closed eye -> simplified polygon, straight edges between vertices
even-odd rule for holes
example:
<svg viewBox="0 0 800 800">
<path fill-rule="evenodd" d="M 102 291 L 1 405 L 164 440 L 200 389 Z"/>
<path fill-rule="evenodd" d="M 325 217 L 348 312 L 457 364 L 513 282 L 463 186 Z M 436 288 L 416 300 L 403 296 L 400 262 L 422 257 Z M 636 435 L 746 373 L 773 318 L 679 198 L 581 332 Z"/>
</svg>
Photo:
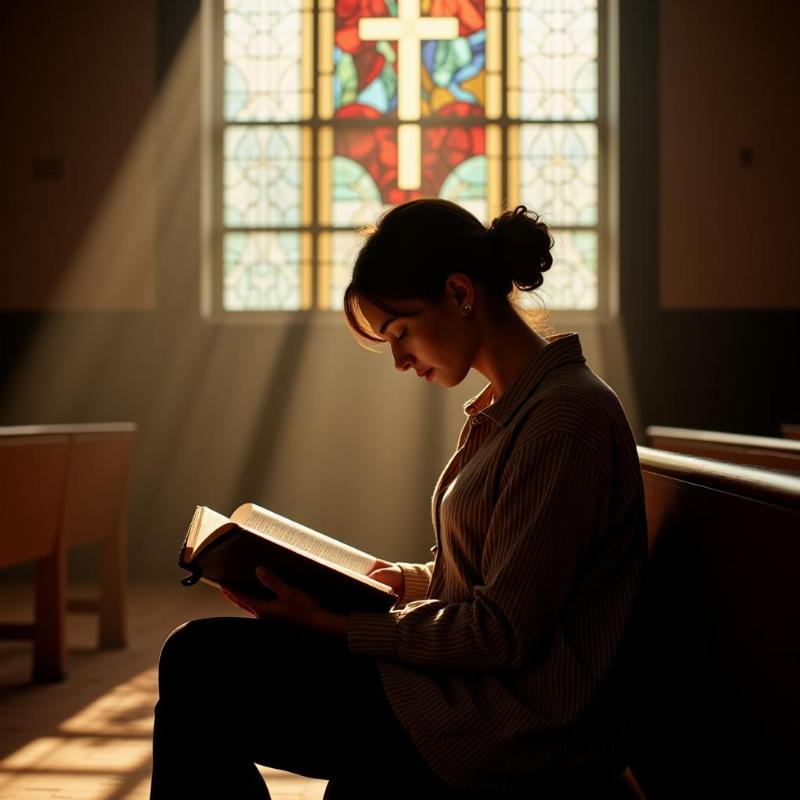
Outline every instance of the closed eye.
<svg viewBox="0 0 800 800">
<path fill-rule="evenodd" d="M 394 341 L 400 341 L 406 338 L 407 332 L 407 327 L 404 327 L 401 332 L 397 333 L 390 331 L 386 331 Z M 384 340 L 388 342 L 388 339 Z"/>
</svg>

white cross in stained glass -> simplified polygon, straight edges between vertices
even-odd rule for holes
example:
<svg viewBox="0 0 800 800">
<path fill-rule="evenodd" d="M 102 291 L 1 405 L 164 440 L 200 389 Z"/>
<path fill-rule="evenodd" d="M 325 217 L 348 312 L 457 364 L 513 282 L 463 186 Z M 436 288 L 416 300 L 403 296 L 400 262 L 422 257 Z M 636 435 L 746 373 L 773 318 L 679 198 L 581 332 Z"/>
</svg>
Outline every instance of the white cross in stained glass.
<svg viewBox="0 0 800 800">
<path fill-rule="evenodd" d="M 358 34 L 363 41 L 398 41 L 397 81 L 398 117 L 401 123 L 398 128 L 398 188 L 405 190 L 419 189 L 421 182 L 421 137 L 419 124 L 421 79 L 420 48 L 422 41 L 456 39 L 459 32 L 459 23 L 456 17 L 420 17 L 420 0 L 398 0 L 398 17 L 363 18 L 359 21 Z"/>
</svg>

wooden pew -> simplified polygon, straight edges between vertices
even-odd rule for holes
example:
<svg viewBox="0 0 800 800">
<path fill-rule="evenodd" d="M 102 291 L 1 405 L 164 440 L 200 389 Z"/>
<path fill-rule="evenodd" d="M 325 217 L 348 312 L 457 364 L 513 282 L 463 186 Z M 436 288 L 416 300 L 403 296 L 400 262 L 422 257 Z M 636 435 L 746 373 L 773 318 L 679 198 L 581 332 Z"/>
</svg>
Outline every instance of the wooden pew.
<svg viewBox="0 0 800 800">
<path fill-rule="evenodd" d="M 632 723 L 628 738 L 631 771 L 647 799 L 703 797 L 785 797 L 800 796 L 800 606 L 800 478 L 776 472 L 721 463 L 640 447 L 639 451 L 646 497 L 650 550 L 649 569 L 639 603 L 631 641 L 633 686 Z"/>
<path fill-rule="evenodd" d="M 650 446 L 654 448 L 741 464 L 796 472 L 800 471 L 800 442 L 785 439 L 660 426 L 649 426 L 646 430 Z"/>
<path fill-rule="evenodd" d="M 796 440 L 800 440 L 800 424 L 782 424 L 780 428 L 782 436 L 788 439 Z"/>
<path fill-rule="evenodd" d="M 0 428 L 0 568 L 36 560 L 35 620 L 32 625 L 0 625 L 0 638 L 34 639 L 34 679 L 38 681 L 59 680 L 66 674 L 65 616 L 67 611 L 94 612 L 99 614 L 99 643 L 101 647 L 123 647 L 126 642 L 125 597 L 125 544 L 131 473 L 136 427 L 134 423 L 108 423 L 100 424 L 53 426 L 24 426 Z M 101 546 L 99 597 L 93 600 L 67 601 L 66 595 L 66 550 L 91 543 Z"/>
<path fill-rule="evenodd" d="M 8 434 L 0 436 L 0 568 L 30 561 L 36 561 L 35 624 L 0 624 L 0 639 L 32 639 L 34 643 L 34 681 L 56 680 L 63 676 L 66 658 L 65 623 L 65 579 L 66 569 L 64 539 L 61 533 L 61 521 L 64 502 L 69 451 L 69 437 L 65 434 L 42 434 L 35 437 Z"/>
</svg>

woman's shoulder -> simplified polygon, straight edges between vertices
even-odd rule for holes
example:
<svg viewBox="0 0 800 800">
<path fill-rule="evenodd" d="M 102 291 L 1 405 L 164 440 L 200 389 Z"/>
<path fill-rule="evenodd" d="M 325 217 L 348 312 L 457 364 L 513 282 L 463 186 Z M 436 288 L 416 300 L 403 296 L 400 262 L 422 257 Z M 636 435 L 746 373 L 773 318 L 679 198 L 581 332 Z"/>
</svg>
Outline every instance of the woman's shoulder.
<svg viewBox="0 0 800 800">
<path fill-rule="evenodd" d="M 560 434 L 564 436 L 576 437 L 604 450 L 608 447 L 609 440 L 620 436 L 632 443 L 633 439 L 625 412 L 617 395 L 612 388 L 584 364 L 571 364 L 550 372 L 522 406 L 515 425 L 518 442 L 523 443 L 530 439 L 549 434 Z"/>
</svg>

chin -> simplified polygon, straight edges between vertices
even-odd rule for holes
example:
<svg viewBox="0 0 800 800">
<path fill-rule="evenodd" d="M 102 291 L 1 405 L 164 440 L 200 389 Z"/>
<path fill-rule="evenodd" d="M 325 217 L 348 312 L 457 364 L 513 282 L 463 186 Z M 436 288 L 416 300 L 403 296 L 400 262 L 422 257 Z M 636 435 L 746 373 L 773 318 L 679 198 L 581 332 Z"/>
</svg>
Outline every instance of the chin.
<svg viewBox="0 0 800 800">
<path fill-rule="evenodd" d="M 460 372 L 455 374 L 451 373 L 445 376 L 443 376 L 437 381 L 446 388 L 452 388 L 461 384 L 469 373 L 469 369 L 468 369 L 462 373 Z"/>
</svg>

